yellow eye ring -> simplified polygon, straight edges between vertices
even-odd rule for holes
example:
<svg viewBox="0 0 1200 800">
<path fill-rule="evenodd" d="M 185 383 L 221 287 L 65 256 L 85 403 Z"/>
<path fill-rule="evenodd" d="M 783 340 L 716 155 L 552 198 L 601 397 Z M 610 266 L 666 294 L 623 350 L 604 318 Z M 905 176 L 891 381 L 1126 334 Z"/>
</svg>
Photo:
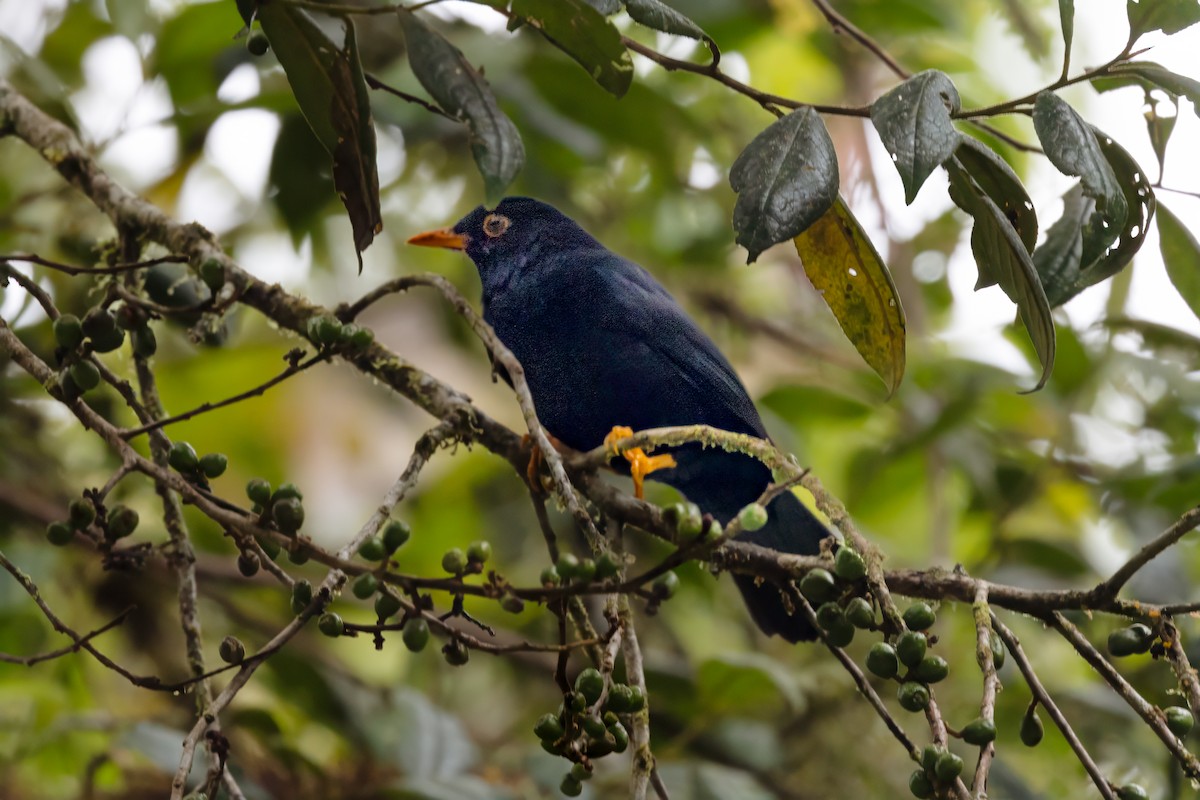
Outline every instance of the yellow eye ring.
<svg viewBox="0 0 1200 800">
<path fill-rule="evenodd" d="M 507 231 L 511 224 L 511 220 L 503 215 L 497 214 L 490 214 L 484 219 L 482 227 L 484 234 L 491 238 L 496 238 L 502 235 Z"/>
</svg>

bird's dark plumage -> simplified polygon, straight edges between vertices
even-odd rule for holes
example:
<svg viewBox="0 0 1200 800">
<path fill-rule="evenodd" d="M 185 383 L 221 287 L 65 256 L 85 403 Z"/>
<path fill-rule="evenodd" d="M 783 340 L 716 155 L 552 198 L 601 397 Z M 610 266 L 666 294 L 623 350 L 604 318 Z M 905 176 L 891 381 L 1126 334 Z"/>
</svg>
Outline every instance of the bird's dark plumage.
<svg viewBox="0 0 1200 800">
<path fill-rule="evenodd" d="M 695 423 L 765 438 L 767 434 L 754 405 L 730 363 L 670 295 L 644 268 L 611 252 L 561 212 L 537 200 L 515 197 L 503 200 L 495 209 L 477 208 L 453 227 L 458 243 L 477 265 L 483 285 L 484 317 L 523 366 L 539 418 L 548 432 L 575 450 L 598 447 L 615 425 L 638 430 Z M 653 478 L 672 486 L 724 524 L 761 495 L 772 479 L 768 468 L 749 456 L 691 445 L 671 450 L 678 466 L 653 472 Z M 760 530 L 743 534 L 741 539 L 788 553 L 815 554 L 828 531 L 790 491 L 771 503 L 769 523 Z M 814 631 L 799 615 L 789 615 L 775 586 L 736 576 L 752 616 L 763 631 L 793 641 L 813 638 Z"/>
</svg>

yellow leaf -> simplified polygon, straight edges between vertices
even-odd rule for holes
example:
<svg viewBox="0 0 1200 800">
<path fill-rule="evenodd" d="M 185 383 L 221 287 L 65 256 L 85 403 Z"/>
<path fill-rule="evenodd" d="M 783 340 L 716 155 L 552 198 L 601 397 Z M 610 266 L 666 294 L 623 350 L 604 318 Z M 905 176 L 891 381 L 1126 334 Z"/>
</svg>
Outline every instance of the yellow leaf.
<svg viewBox="0 0 1200 800">
<path fill-rule="evenodd" d="M 888 269 L 840 196 L 833 206 L 811 226 L 793 240 L 808 277 L 834 314 L 844 333 L 866 362 L 885 382 L 890 396 L 900 384 L 905 368 L 905 318 L 898 294 Z"/>
</svg>

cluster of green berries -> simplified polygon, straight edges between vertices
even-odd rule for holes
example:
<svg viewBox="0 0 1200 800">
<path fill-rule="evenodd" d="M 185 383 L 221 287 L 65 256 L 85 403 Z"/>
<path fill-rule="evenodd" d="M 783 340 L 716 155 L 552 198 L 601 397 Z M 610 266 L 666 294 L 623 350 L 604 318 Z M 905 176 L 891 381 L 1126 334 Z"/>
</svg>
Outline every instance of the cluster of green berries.
<svg viewBox="0 0 1200 800">
<path fill-rule="evenodd" d="M 227 456 L 220 453 L 208 453 L 200 457 L 191 444 L 185 441 L 177 441 L 172 444 L 168 454 L 168 464 L 190 482 L 206 485 L 208 479 L 215 479 L 226 471 L 228 464 Z"/>
<path fill-rule="evenodd" d="M 83 531 L 95 522 L 101 527 L 105 537 L 105 542 L 109 545 L 132 534 L 139 524 L 139 516 L 136 511 L 124 505 L 116 504 L 99 514 L 92 500 L 87 497 L 80 497 L 72 501 L 69 506 L 68 520 L 52 522 L 47 526 L 46 535 L 48 542 L 56 546 L 65 546 L 73 540 L 76 531 Z"/>
<path fill-rule="evenodd" d="M 850 547 L 843 545 L 836 554 L 832 572 L 822 568 L 813 569 L 804 575 L 799 584 L 800 591 L 810 603 L 816 606 L 817 621 L 830 643 L 841 648 L 853 641 L 856 629 L 872 629 L 876 627 L 874 610 L 870 602 L 854 593 L 854 588 L 866 575 L 866 564 L 862 557 Z"/>
<path fill-rule="evenodd" d="M 721 526 L 709 515 L 702 514 L 698 506 L 693 503 L 677 503 L 663 509 L 663 518 L 666 523 L 674 528 L 681 541 L 691 540 L 701 537 L 705 541 L 710 541 L 718 537 L 722 531 Z"/>
<path fill-rule="evenodd" d="M 325 350 L 344 349 L 352 353 L 358 353 L 367 349 L 374 342 L 374 335 L 371 330 L 352 323 L 344 324 L 332 316 L 327 315 L 311 316 L 307 323 L 307 335 L 310 341 L 319 348 Z"/>
<path fill-rule="evenodd" d="M 605 677 L 593 667 L 579 672 L 573 690 L 564 700 L 557 713 L 546 713 L 535 723 L 534 732 L 547 752 L 572 758 L 575 762 L 560 784 L 560 791 L 567 796 L 578 796 L 582 791 L 582 782 L 592 776 L 591 760 L 613 753 L 622 753 L 628 748 L 629 736 L 620 717 L 641 711 L 646 705 L 645 695 L 641 688 L 620 683 L 612 683 L 605 695 Z"/>
<path fill-rule="evenodd" d="M 452 575 L 460 577 L 466 574 L 477 574 L 482 572 L 484 566 L 491 556 L 492 548 L 488 541 L 475 541 L 465 551 L 461 548 L 453 548 L 442 555 L 441 564 L 444 571 Z"/>
<path fill-rule="evenodd" d="M 920 768 L 912 773 L 909 780 L 909 790 L 916 798 L 932 798 L 939 787 L 953 783 L 963 771 L 964 765 L 963 759 L 944 747 L 931 744 L 923 748 L 920 759 Z"/>
<path fill-rule="evenodd" d="M 153 330 L 149 327 L 147 317 L 124 310 L 118 315 L 106 308 L 94 307 L 82 319 L 70 314 L 64 314 L 53 322 L 53 334 L 60 350 L 59 357 L 65 366 L 58 378 L 59 385 L 66 399 L 74 399 L 97 387 L 102 379 L 99 370 L 89 357 L 90 353 L 106 353 L 117 349 L 124 343 L 126 331 L 130 334 L 134 354 L 140 357 L 149 357 L 155 353 L 157 345 Z"/>
<path fill-rule="evenodd" d="M 555 564 L 544 569 L 540 576 L 540 583 L 548 588 L 566 584 L 585 584 L 594 581 L 607 581 L 617 576 L 622 568 L 621 562 L 613 553 L 605 551 L 596 558 L 580 558 L 571 553 L 564 553 L 559 556 Z"/>
</svg>

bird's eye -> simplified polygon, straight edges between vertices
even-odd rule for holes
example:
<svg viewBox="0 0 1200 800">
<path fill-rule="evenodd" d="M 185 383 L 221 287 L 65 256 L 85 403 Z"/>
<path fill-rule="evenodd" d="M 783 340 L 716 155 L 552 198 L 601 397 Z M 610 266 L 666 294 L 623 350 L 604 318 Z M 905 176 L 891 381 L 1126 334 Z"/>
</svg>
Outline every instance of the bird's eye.
<svg viewBox="0 0 1200 800">
<path fill-rule="evenodd" d="M 504 234 L 510 226 L 511 222 L 509 218 L 498 214 L 490 214 L 483 220 L 483 231 L 488 237 L 495 238 Z"/>
</svg>

